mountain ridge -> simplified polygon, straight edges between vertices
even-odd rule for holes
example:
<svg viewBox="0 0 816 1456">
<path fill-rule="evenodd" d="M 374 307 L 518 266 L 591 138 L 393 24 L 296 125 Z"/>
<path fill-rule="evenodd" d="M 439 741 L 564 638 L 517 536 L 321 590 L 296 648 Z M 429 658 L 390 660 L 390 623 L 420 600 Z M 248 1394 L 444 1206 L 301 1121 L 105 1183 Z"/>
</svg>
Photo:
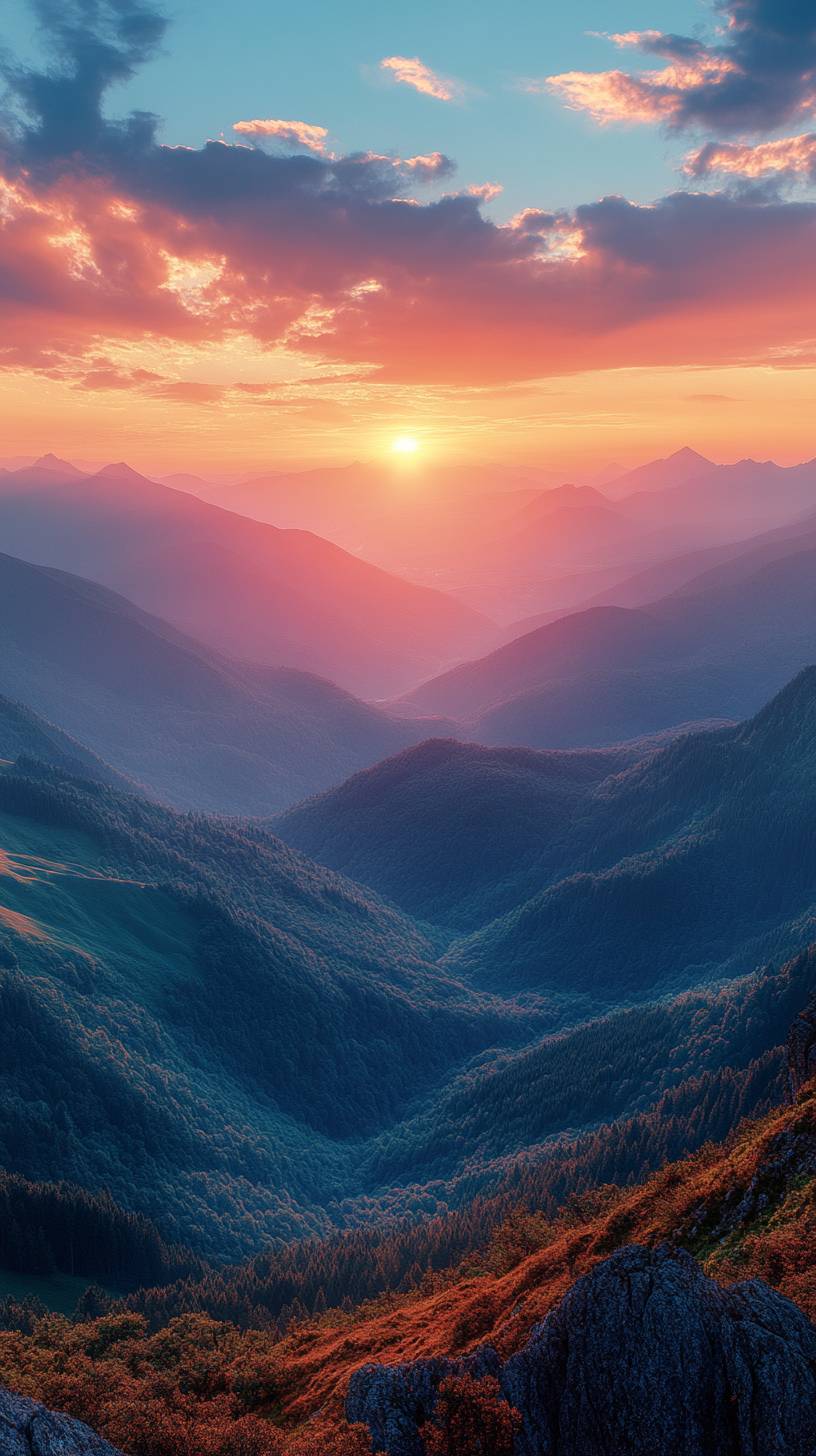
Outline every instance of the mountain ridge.
<svg viewBox="0 0 816 1456">
<path fill-rule="evenodd" d="M 457 657 L 491 636 L 491 623 L 468 607 L 428 587 L 417 587 L 304 530 L 278 530 L 149 480 L 126 466 L 124 475 L 118 467 L 29 489 L 7 476 L 0 497 L 0 520 L 7 552 L 97 580 L 223 652 L 272 666 L 283 664 L 339 679 L 342 685 L 365 696 L 384 697 L 423 674 L 423 664 Z"/>
<path fill-rule="evenodd" d="M 261 816 L 284 806 L 423 735 L 422 724 L 389 716 L 323 679 L 292 669 L 262 669 L 224 657 L 104 587 L 70 574 L 0 554 L 0 640 L 4 648 L 0 665 L 0 691 L 60 726 L 123 774 L 176 806 Z"/>
</svg>

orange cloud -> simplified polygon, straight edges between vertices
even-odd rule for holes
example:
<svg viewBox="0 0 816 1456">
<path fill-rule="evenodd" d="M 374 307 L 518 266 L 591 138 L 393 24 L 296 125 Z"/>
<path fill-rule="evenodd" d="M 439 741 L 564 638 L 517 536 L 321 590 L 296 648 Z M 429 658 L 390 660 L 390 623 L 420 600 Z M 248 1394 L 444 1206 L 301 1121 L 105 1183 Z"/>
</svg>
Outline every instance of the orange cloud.
<svg viewBox="0 0 816 1456">
<path fill-rule="evenodd" d="M 381 380 L 467 386 L 626 365 L 706 364 L 783 359 L 816 334 L 813 258 L 816 253 L 816 203 L 681 192 L 645 207 L 611 196 L 567 214 L 527 208 L 502 227 L 482 213 L 482 188 L 422 203 L 399 194 L 402 186 L 451 165 L 436 152 L 402 161 L 373 153 L 295 155 L 223 142 L 173 148 L 159 143 L 155 121 L 141 113 L 116 121 L 102 108 L 103 76 L 89 100 L 86 65 L 111 65 L 103 46 L 81 38 L 73 70 L 19 74 L 21 124 L 2 138 L 7 186 L 0 190 L 3 268 L 0 283 L 0 364 L 69 382 L 93 374 L 103 354 L 126 357 L 125 345 L 201 347 L 285 352 L 369 370 Z M 638 40 L 670 61 L 659 76 L 676 85 L 713 63 L 694 40 L 650 34 Z M 170 400 L 217 399 L 212 383 L 191 390 L 183 362 L 167 386 Z M 161 381 L 132 380 L 142 397 L 169 397 Z M 263 122 L 270 136 L 297 123 Z M 66 104 L 77 124 L 66 134 Z"/>
<path fill-rule="evenodd" d="M 272 138 L 290 144 L 298 145 L 321 154 L 325 152 L 325 144 L 328 133 L 327 128 L 297 120 L 265 119 L 242 120 L 233 124 L 233 130 L 239 134 Z"/>
<path fill-rule="evenodd" d="M 618 69 L 599 73 L 574 71 L 548 77 L 542 82 L 527 82 L 524 88 L 531 91 L 550 90 L 561 98 L 570 109 L 586 111 L 601 125 L 617 122 L 644 123 L 676 120 L 681 115 L 685 94 L 693 92 L 703 84 L 716 84 L 719 79 L 731 74 L 733 66 L 726 58 L 709 53 L 701 53 L 695 60 L 678 61 L 661 69 L 633 75 Z M 618 44 L 641 44 L 646 32 L 612 37 Z"/>
<path fill-rule="evenodd" d="M 488 182 L 481 184 L 472 184 L 467 187 L 467 194 L 484 202 L 489 202 L 494 200 L 503 193 L 503 189 L 502 184 Z"/>
<path fill-rule="evenodd" d="M 423 180 L 433 180 L 438 177 L 448 175 L 454 170 L 453 163 L 442 152 L 436 151 L 428 154 L 420 154 L 400 161 L 398 165 Z"/>
<path fill-rule="evenodd" d="M 734 175 L 752 179 L 784 174 L 792 176 L 816 177 L 816 133 L 808 133 L 753 145 L 711 143 L 690 154 L 686 159 L 684 170 L 691 176 L 700 176 L 717 173 Z"/>
<path fill-rule="evenodd" d="M 101 347 L 146 339 L 209 345 L 244 335 L 262 348 L 279 347 L 353 366 L 372 365 L 382 379 L 470 384 L 625 365 L 731 363 L 763 357 L 816 335 L 816 298 L 811 281 L 816 241 L 816 205 L 679 193 L 647 208 L 613 197 L 564 215 L 529 210 L 502 227 L 482 217 L 479 197 L 460 194 L 408 207 L 391 196 L 395 169 L 378 161 L 312 159 L 306 172 L 300 160 L 213 143 L 199 151 L 160 148 L 131 180 L 73 177 L 14 186 L 7 196 L 3 232 L 3 364 L 33 368 L 67 380 L 87 375 Z M 170 398 L 205 396 L 171 382 Z M 134 206 L 111 208 L 111 200 L 129 196 Z M 133 379 L 140 392 L 161 385 Z M 117 387 L 111 378 L 94 381 L 102 388 Z"/>
<path fill-rule="evenodd" d="M 417 57 L 390 56 L 380 60 L 380 68 L 391 73 L 396 82 L 410 86 L 418 92 L 444 102 L 453 102 L 461 96 L 462 87 L 459 83 L 435 73 Z"/>
<path fill-rule="evenodd" d="M 612 41 L 618 48 L 642 48 L 647 45 L 653 45 L 659 42 L 661 38 L 661 32 L 655 29 L 650 30 L 604 33 L 594 33 Z"/>
<path fill-rule="evenodd" d="M 642 122 L 662 121 L 671 117 L 676 107 L 673 98 L 648 83 L 619 70 L 597 73 L 573 71 L 547 77 L 544 81 L 531 81 L 523 83 L 523 88 L 533 94 L 548 90 L 557 95 L 571 110 L 586 111 L 596 121 L 603 125 L 617 121 Z"/>
<path fill-rule="evenodd" d="M 714 8 L 724 19 L 710 45 L 695 37 L 649 29 L 617 32 L 604 36 L 620 49 L 634 47 L 667 63 L 660 69 L 629 74 L 616 70 L 597 73 L 570 71 L 533 84 L 531 89 L 552 89 L 574 108 L 588 111 L 597 121 L 664 121 L 675 127 L 699 127 L 743 136 L 776 129 L 791 118 L 812 111 L 815 103 L 816 33 L 812 0 L 715 0 Z"/>
</svg>

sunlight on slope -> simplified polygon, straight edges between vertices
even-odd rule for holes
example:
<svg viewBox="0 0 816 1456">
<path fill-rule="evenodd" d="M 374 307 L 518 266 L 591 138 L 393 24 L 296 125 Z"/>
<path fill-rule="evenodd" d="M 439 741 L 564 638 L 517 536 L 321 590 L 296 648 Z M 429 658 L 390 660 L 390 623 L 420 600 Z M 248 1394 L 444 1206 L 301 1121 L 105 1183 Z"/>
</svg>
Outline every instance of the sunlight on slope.
<svg viewBox="0 0 816 1456">
<path fill-rule="evenodd" d="M 0 905 L 0 923 L 21 936 L 32 939 L 47 941 L 51 939 L 45 930 L 32 919 L 24 914 Z"/>
</svg>

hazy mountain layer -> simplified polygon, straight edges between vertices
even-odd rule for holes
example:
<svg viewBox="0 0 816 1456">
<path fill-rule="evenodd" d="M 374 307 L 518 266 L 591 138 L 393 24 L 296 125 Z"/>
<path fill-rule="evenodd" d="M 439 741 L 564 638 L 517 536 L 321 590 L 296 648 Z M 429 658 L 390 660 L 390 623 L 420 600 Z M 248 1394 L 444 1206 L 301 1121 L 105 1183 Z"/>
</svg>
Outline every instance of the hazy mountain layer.
<svg viewBox="0 0 816 1456">
<path fill-rule="evenodd" d="M 427 734 L 427 723 L 397 721 L 324 680 L 289 669 L 263 669 L 223 657 L 97 584 L 0 554 L 0 691 L 38 711 L 161 799 L 180 807 L 262 816 L 299 799 Z M 104 778 L 88 751 L 64 742 L 57 752 L 58 730 L 29 724 L 23 733 L 19 708 L 13 733 L 8 708 L 2 720 L 9 758 L 23 752 Z"/>
<path fill-rule="evenodd" d="M 816 530 L 811 521 L 800 530 L 751 547 L 666 596 L 638 608 L 600 606 L 560 618 L 519 637 L 484 658 L 461 665 L 411 693 L 405 709 L 444 714 L 468 721 L 470 736 L 487 743 L 521 743 L 533 747 L 575 747 L 604 745 L 701 718 L 747 716 L 816 655 L 816 601 L 812 587 L 816 562 Z"/>
<path fill-rule="evenodd" d="M 381 697 L 400 691 L 490 640 L 491 626 L 476 613 L 439 592 L 412 585 L 307 532 L 269 527 L 156 483 L 123 466 L 110 466 L 93 476 L 60 473 L 60 469 L 7 474 L 0 489 L 0 522 L 5 550 L 32 561 L 69 570 L 111 587 L 225 653 L 270 666 L 303 669 L 325 676 L 364 696 Z"/>
</svg>

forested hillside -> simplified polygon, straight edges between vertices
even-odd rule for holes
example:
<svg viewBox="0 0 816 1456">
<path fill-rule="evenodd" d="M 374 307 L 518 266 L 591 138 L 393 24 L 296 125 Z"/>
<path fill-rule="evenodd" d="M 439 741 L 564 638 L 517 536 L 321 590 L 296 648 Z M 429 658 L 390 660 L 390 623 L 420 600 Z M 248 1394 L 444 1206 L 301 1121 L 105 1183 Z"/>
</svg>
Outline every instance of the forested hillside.
<svg viewBox="0 0 816 1456">
<path fill-rule="evenodd" d="M 465 951 L 455 948 L 442 959 L 418 926 L 369 892 L 304 858 L 261 828 L 176 813 L 23 760 L 0 773 L 0 815 L 5 857 L 0 892 L 6 947 L 2 986 L 5 1107 L 1 1166 L 30 1180 L 68 1179 L 155 1220 L 164 1238 L 216 1258 L 257 1250 L 270 1235 L 291 1239 L 382 1216 L 443 1215 L 479 1194 L 502 1197 L 531 1179 L 546 1207 L 599 1176 L 634 1177 L 728 1126 L 778 1093 L 783 1028 L 813 987 L 812 956 L 660 1002 L 622 1008 L 629 986 L 562 985 L 554 995 L 493 996 L 445 968 Z M 596 853 L 620 853 L 643 784 L 652 837 L 678 832 L 694 809 L 667 808 L 658 786 L 687 782 L 745 810 L 745 770 L 771 740 L 801 786 L 801 744 L 808 738 L 807 679 L 761 719 L 737 731 L 686 739 L 633 767 L 602 776 L 629 756 L 575 755 L 576 777 L 602 804 L 610 850 L 596 826 Z M 238 1300 L 280 1317 L 290 1299 L 268 1301 L 251 1291 Z M 542 783 L 547 794 L 558 755 L 543 760 Z M 570 798 L 565 827 L 582 824 Z M 459 751 L 445 744 L 429 746 L 429 757 Z M 711 776 L 710 745 L 721 755 Z M 729 850 L 723 867 L 743 862 Z"/>
<path fill-rule="evenodd" d="M 794 950 L 816 913 L 812 887 L 816 856 L 813 809 L 816 780 L 816 669 L 808 668 L 753 719 L 737 729 L 690 736 L 604 784 L 569 828 L 559 871 L 538 894 L 451 951 L 445 965 L 478 984 L 491 987 L 583 990 L 614 999 L 709 976 L 745 971 L 766 956 Z"/>
<path fill-rule="evenodd" d="M 600 750 L 542 752 L 520 748 L 489 748 L 453 740 L 430 740 L 356 775 L 337 788 L 298 805 L 273 821 L 273 827 L 284 839 L 322 863 L 372 887 L 411 914 L 451 932 L 471 930 L 516 904 L 562 868 L 573 838 L 573 820 L 591 821 L 597 786 L 670 744 L 675 738 L 725 725 L 689 724 L 674 730 Z"/>
<path fill-rule="evenodd" d="M 343 1140 L 373 1135 L 441 1077 L 494 1043 L 516 1044 L 565 1018 L 562 1009 L 542 1003 L 525 1009 L 473 993 L 432 966 L 430 947 L 413 926 L 368 893 L 316 866 L 261 831 L 179 814 L 23 763 L 0 774 L 0 805 L 4 850 L 0 892 L 6 940 L 2 1026 L 5 1103 L 1 1165 L 33 1179 L 60 1177 L 111 1190 L 118 1199 L 158 1219 L 172 1237 L 222 1252 L 257 1246 L 266 1232 L 299 1233 L 327 1225 L 326 1205 L 351 1183 L 358 1158 Z"/>
<path fill-rule="evenodd" d="M 94 1321 L 41 1320 L 31 1332 L 0 1334 L 0 1381 L 87 1421 L 130 1456 L 240 1456 L 363 1456 L 372 1449 L 365 1423 L 393 1450 L 463 1453 L 463 1431 L 491 1438 L 491 1456 L 511 1456 L 512 1401 L 535 1431 L 545 1415 L 517 1386 L 500 1390 L 494 1379 L 519 1351 L 532 1352 L 531 1335 L 552 1310 L 561 1322 L 573 1308 L 582 1277 L 592 1276 L 595 1293 L 575 1333 L 604 1324 L 610 1275 L 626 1261 L 629 1302 L 614 1306 L 619 1356 L 637 1356 L 640 1380 L 605 1391 L 594 1406 L 596 1435 L 610 1429 L 614 1412 L 651 1403 L 653 1424 L 667 1365 L 649 1361 L 634 1276 L 646 1264 L 684 1271 L 672 1285 L 674 1317 L 696 1341 L 696 1287 L 701 1272 L 725 1285 L 748 1279 L 768 1281 L 734 1286 L 731 1306 L 747 1314 L 749 1290 L 766 1315 L 754 1325 L 741 1370 L 751 1372 L 755 1417 L 803 1344 L 816 1344 L 807 1316 L 816 1313 L 813 1192 L 816 1137 L 813 1082 L 797 1085 L 797 1102 L 746 1124 L 723 1146 L 708 1145 L 686 1161 L 672 1163 L 630 1191 L 607 1186 L 574 1200 L 555 1217 L 518 1208 L 499 1222 L 483 1245 L 399 1296 L 387 1295 L 356 1307 L 320 1309 L 281 1339 L 274 1330 L 240 1332 L 232 1325 L 192 1313 L 151 1334 L 139 1313 L 114 1312 Z M 794 1440 L 803 1417 L 798 1386 L 778 1398 Z M 582 1391 L 607 1367 L 573 1367 Z M 400 1434 L 407 1440 L 422 1420 L 422 1445 L 390 1445 Z M 663 1335 L 665 1305 L 652 1309 L 652 1329 Z M 720 1339 L 707 1347 L 707 1369 L 727 1347 Z M 770 1334 L 773 1358 L 758 1358 Z M 718 1296 L 699 1287 L 704 1308 Z M 693 1401 L 698 1375 L 687 1386 Z"/>
</svg>

